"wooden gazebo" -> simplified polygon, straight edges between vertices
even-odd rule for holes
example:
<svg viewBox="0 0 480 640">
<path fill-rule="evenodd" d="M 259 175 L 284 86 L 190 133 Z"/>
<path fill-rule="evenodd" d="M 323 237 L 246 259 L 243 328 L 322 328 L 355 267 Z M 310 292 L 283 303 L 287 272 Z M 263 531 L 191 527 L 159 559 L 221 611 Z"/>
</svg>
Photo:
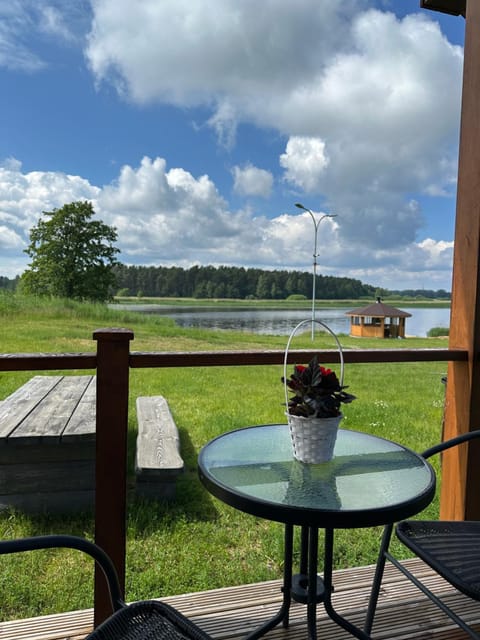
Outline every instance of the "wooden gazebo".
<svg viewBox="0 0 480 640">
<path fill-rule="evenodd" d="M 411 316 L 411 314 L 381 302 L 379 297 L 376 302 L 365 307 L 351 310 L 345 314 L 351 317 L 350 328 L 350 335 L 354 337 L 385 338 L 404 338 L 406 318 Z"/>
</svg>

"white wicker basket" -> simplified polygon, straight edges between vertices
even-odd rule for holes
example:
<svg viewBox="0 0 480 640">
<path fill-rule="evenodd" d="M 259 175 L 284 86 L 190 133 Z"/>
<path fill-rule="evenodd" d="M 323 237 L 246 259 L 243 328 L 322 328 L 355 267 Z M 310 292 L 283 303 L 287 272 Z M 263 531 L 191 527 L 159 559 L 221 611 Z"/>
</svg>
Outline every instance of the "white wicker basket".
<svg viewBox="0 0 480 640">
<path fill-rule="evenodd" d="M 286 414 L 292 440 L 293 456 L 298 460 L 305 463 L 316 464 L 330 461 L 332 459 L 340 421 L 344 415 L 328 418 L 312 418 L 290 415 L 287 410 Z M 343 387 L 344 371 L 344 362 L 342 348 L 337 336 L 326 324 L 319 320 L 304 320 L 297 325 L 290 334 L 285 351 L 284 362 L 284 382 L 286 406 L 288 407 L 287 366 L 288 354 L 292 340 L 300 328 L 313 322 L 319 324 L 331 334 L 335 340 L 340 358 L 340 371 L 339 382 Z"/>
<path fill-rule="evenodd" d="M 290 430 L 292 440 L 293 454 L 296 459 L 304 463 L 316 464 L 330 461 L 332 459 L 338 431 L 339 424 L 344 414 L 335 417 L 325 418 L 311 418 L 300 416 L 291 415 L 287 413 L 287 418 Z"/>
</svg>

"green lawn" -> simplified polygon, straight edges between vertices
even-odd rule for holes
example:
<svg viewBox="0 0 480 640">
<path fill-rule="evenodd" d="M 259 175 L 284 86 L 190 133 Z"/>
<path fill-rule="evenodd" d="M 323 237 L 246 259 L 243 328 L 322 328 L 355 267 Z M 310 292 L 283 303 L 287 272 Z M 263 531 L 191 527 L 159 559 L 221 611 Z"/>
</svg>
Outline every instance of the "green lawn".
<svg viewBox="0 0 480 640">
<path fill-rule="evenodd" d="M 165 369 L 132 369 L 131 376 L 129 430 L 130 434 L 129 471 L 132 480 L 135 430 L 135 398 L 140 395 L 165 395 L 179 428 L 186 471 L 178 482 L 177 499 L 171 503 L 140 500 L 131 495 L 128 504 L 127 599 L 148 598 L 280 577 L 283 559 L 283 527 L 243 514 L 210 497 L 197 478 L 196 461 L 199 449 L 212 437 L 239 426 L 284 421 L 282 366 L 278 366 Z M 107 309 L 101 306 L 58 302 L 44 302 L 0 295 L 2 352 L 94 352 L 96 343 L 92 339 L 93 330 L 106 326 L 131 327 L 136 335 L 131 347 L 135 351 L 247 349 L 284 349 L 286 338 L 226 332 L 210 332 L 177 328 L 172 321 Z M 342 426 L 387 436 L 420 451 L 440 439 L 444 389 L 440 378 L 446 373 L 446 363 L 428 363 L 347 365 L 345 382 L 358 399 L 344 408 L 346 416 Z M 92 565 L 74 552 L 44 552 L 0 559 L 0 595 L 2 620 L 92 606 Z M 85 513 L 73 517 L 45 516 L 29 517 L 14 511 L 0 513 L 0 537 L 6 538 L 43 533 L 66 532 L 93 538 L 94 525 L 91 514 Z M 381 532 L 379 528 L 338 532 L 334 562 L 341 567 L 374 563 Z M 0 400 L 30 378 L 36 372 L 0 372 Z M 400 348 L 445 347 L 445 339 L 408 339 L 394 344 Z M 343 348 L 385 348 L 385 341 L 353 339 L 341 336 Z M 331 337 L 317 336 L 318 348 L 334 348 Z M 295 348 L 311 347 L 309 336 L 296 338 Z M 429 517 L 437 517 L 437 503 L 428 508 Z"/>
</svg>

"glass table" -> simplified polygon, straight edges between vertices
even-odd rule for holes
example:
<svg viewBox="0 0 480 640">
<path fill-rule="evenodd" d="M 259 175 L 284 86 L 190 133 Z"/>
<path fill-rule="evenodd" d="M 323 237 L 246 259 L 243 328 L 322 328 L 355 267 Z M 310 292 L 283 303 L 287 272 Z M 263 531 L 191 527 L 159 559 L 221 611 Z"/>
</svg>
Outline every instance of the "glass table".
<svg viewBox="0 0 480 640">
<path fill-rule="evenodd" d="M 435 492 L 435 475 L 430 465 L 418 454 L 394 442 L 359 432 L 340 429 L 332 461 L 315 465 L 300 463 L 293 458 L 289 427 L 285 424 L 271 424 L 244 428 L 223 434 L 207 444 L 199 454 L 199 477 L 211 494 L 237 509 L 256 516 L 285 524 L 285 554 L 282 605 L 277 615 L 247 636 L 251 640 L 261 636 L 281 622 L 288 628 L 291 599 L 306 604 L 309 638 L 316 639 L 316 605 L 321 601 L 331 619 L 358 638 L 365 640 L 371 638 L 367 633 L 340 615 L 334 608 L 331 600 L 333 563 L 334 530 L 338 528 L 357 528 L 389 524 L 416 514 L 430 504 Z M 299 574 L 292 575 L 294 526 L 301 527 Z M 323 577 L 318 576 L 318 528 L 325 529 Z"/>
</svg>

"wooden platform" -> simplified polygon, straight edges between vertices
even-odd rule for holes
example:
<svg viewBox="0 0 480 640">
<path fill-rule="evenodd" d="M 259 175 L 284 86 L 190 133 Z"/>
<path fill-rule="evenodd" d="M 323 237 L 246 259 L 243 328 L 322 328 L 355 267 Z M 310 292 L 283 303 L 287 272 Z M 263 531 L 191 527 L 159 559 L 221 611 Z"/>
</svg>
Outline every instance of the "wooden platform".
<svg viewBox="0 0 480 640">
<path fill-rule="evenodd" d="M 242 638 L 250 631 L 271 617 L 278 609 L 281 597 L 279 580 L 164 598 L 212 635 L 213 639 L 234 640 Z M 469 636 L 460 630 L 392 566 L 388 566 L 385 578 L 373 633 L 374 640 L 463 640 Z M 0 623 L 0 639 L 5 640 L 80 640 L 92 629 L 92 609 L 23 620 Z M 373 571 L 373 566 L 335 571 L 335 607 L 354 622 L 361 625 L 364 618 Z M 441 579 L 433 575 L 430 569 L 416 559 L 404 562 L 430 585 L 443 593 L 450 604 L 455 603 L 456 610 L 468 621 L 476 621 L 480 630 L 480 605 L 455 592 Z M 288 640 L 306 640 L 305 606 L 294 603 L 291 610 L 291 623 L 288 630 L 278 627 L 267 634 L 266 638 Z M 348 640 L 351 636 L 327 619 L 320 604 L 318 614 L 318 640 Z"/>
</svg>

